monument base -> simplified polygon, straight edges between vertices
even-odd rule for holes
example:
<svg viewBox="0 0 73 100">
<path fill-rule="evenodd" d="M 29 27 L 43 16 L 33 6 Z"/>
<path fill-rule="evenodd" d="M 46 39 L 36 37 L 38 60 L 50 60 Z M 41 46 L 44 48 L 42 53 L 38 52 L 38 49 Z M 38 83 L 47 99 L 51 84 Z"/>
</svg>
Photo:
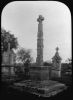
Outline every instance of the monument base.
<svg viewBox="0 0 73 100">
<path fill-rule="evenodd" d="M 43 66 L 41 67 L 31 67 L 30 70 L 30 79 L 34 81 L 38 81 L 49 80 L 49 67 L 47 66 Z"/>
<path fill-rule="evenodd" d="M 17 89 L 23 92 L 24 92 L 24 91 L 38 96 L 45 97 L 50 97 L 55 95 L 63 91 L 67 88 L 64 84 L 60 83 L 59 83 L 56 81 L 48 80 L 50 81 L 44 81 L 36 82 L 38 81 L 25 80 L 27 81 L 23 81 L 16 83 L 18 82 L 14 83 L 14 86 L 13 84 L 12 88 Z"/>
</svg>

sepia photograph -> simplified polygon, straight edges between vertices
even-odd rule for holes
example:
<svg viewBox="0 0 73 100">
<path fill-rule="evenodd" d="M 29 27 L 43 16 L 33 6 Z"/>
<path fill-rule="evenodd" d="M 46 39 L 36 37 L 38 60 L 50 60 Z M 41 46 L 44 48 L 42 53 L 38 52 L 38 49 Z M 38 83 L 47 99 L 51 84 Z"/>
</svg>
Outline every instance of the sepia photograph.
<svg viewBox="0 0 73 100">
<path fill-rule="evenodd" d="M 1 15 L 1 56 L 2 60 L 1 65 L 1 80 L 2 84 L 1 89 L 1 97 L 4 98 L 10 98 L 14 97 L 18 98 L 22 98 L 26 100 L 29 98 L 32 100 L 43 100 L 41 99 L 48 100 L 56 100 L 70 98 L 72 95 L 72 47 L 71 42 L 72 42 L 71 38 L 72 34 L 71 30 L 71 12 L 68 6 L 65 4 L 61 2 L 57 1 L 15 1 L 8 3 L 3 9 Z"/>
</svg>

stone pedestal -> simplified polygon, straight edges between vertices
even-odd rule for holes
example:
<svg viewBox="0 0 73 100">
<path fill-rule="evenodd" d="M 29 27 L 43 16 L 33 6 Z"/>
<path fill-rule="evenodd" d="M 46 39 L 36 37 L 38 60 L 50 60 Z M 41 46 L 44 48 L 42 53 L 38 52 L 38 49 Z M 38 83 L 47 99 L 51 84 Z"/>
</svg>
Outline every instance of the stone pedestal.
<svg viewBox="0 0 73 100">
<path fill-rule="evenodd" d="M 49 80 L 49 70 L 48 66 L 43 66 L 41 67 L 31 67 L 30 70 L 30 79 L 34 81 L 38 81 Z"/>
</svg>

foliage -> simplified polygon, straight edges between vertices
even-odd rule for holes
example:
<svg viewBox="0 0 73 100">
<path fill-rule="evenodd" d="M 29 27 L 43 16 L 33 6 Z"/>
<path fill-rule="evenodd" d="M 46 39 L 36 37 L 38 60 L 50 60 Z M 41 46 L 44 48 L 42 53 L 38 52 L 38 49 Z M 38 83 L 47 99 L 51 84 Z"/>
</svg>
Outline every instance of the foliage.
<svg viewBox="0 0 73 100">
<path fill-rule="evenodd" d="M 23 48 L 21 48 L 21 49 L 17 51 L 17 58 L 18 62 L 26 63 L 30 63 L 32 60 L 32 58 L 30 54 L 30 50 L 26 50 Z"/>
<path fill-rule="evenodd" d="M 8 49 L 8 43 L 10 43 L 10 49 L 14 49 L 12 48 L 16 49 L 18 45 L 17 38 L 15 38 L 15 36 L 8 31 L 4 30 L 6 29 L 1 29 L 1 46 L 2 52 L 9 50 Z"/>
<path fill-rule="evenodd" d="M 65 62 L 71 64 L 72 64 L 72 58 L 68 58 Z"/>
</svg>

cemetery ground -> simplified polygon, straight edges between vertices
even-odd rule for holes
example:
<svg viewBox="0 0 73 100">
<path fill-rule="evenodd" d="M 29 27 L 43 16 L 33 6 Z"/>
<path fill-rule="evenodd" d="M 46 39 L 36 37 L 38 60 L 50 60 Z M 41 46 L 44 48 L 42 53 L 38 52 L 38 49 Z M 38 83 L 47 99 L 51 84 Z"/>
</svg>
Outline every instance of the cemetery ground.
<svg viewBox="0 0 73 100">
<path fill-rule="evenodd" d="M 17 78 L 19 79 L 15 78 L 14 80 L 14 76 L 10 78 L 5 80 L 6 79 L 2 80 L 1 89 L 1 97 L 4 98 L 26 98 L 26 100 L 30 98 L 32 100 L 40 100 L 44 99 L 48 100 L 48 96 L 50 100 L 63 99 L 67 98 L 68 99 L 72 97 L 72 93 L 71 82 L 71 77 L 67 76 L 65 77 L 64 75 L 64 79 L 52 79 L 49 81 L 43 83 L 42 81 L 41 83 L 37 82 L 32 84 L 31 80 L 24 80 L 24 78 L 21 79 Z M 44 89 L 48 90 L 48 84 L 49 86 L 52 90 L 53 91 L 53 89 L 60 89 L 58 88 L 62 86 L 61 85 L 63 85 L 62 88 L 65 84 L 66 85 L 66 89 L 65 89 L 59 93 L 58 94 L 55 92 L 52 93 L 51 91 L 50 93 L 54 94 L 52 95 L 49 94 L 49 96 L 43 94 L 46 94 L 47 92 L 46 90 L 46 93 L 45 93 L 41 87 L 42 86 L 46 88 Z M 38 94 L 35 94 L 35 92 L 36 90 L 37 91 L 36 93 Z M 32 88 L 29 88 L 30 87 Z"/>
<path fill-rule="evenodd" d="M 48 97 L 47 98 L 45 97 L 40 97 L 36 95 L 32 94 L 30 94 L 30 93 L 25 91 L 23 92 L 16 90 L 18 89 L 9 88 L 9 86 L 7 86 L 7 84 L 2 83 L 2 87 L 0 88 L 2 88 L 1 93 L 1 97 L 4 99 L 8 99 L 6 98 L 10 99 L 13 98 L 17 99 L 21 99 L 30 100 L 28 99 L 35 100 L 40 100 L 45 99 L 43 100 L 48 100 Z M 65 90 L 62 92 L 58 94 L 51 97 L 49 97 L 50 100 L 55 100 L 58 99 L 56 100 L 60 99 L 62 100 L 63 99 L 71 99 L 72 95 L 72 90 L 70 86 L 67 90 Z"/>
</svg>

